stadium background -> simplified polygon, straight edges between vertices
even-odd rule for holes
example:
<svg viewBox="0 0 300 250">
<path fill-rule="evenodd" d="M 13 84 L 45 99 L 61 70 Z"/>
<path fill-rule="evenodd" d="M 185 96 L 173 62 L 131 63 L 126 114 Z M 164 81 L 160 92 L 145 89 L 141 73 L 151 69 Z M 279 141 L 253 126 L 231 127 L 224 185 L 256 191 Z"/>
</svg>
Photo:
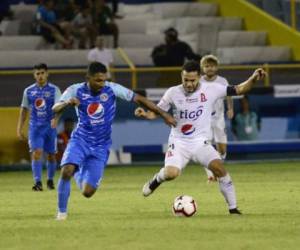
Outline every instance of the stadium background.
<svg viewBox="0 0 300 250">
<path fill-rule="evenodd" d="M 300 48 L 297 18 L 300 12 L 299 2 L 295 1 L 200 1 L 196 3 L 184 1 L 157 3 L 161 1 L 126 1 L 119 3 L 119 11 L 125 18 L 116 20 L 120 30 L 120 48 L 112 49 L 114 58 L 114 80 L 145 94 L 157 101 L 163 92 L 160 88 L 169 87 L 165 79 L 168 78 L 169 84 L 177 84 L 180 80 L 180 68 L 172 67 L 160 68 L 154 67 L 150 56 L 152 48 L 163 41 L 163 31 L 170 25 L 177 28 L 182 39 L 190 44 L 197 53 L 204 54 L 210 52 L 216 54 L 221 60 L 220 74 L 226 77 L 232 85 L 244 80 L 258 66 L 264 67 L 269 74 L 264 82 L 257 85 L 250 95 L 251 108 L 261 115 L 262 128 L 257 142 L 245 143 L 251 146 L 246 148 L 244 143 L 235 141 L 230 129 L 230 122 L 227 121 L 229 136 L 229 159 L 237 160 L 284 158 L 299 158 L 300 116 L 299 96 L 300 98 L 299 71 Z M 3 34 L 0 38 L 0 78 L 2 90 L 0 94 L 1 117 L 0 132 L 0 164 L 5 166 L 22 164 L 29 166 L 29 157 L 26 143 L 19 142 L 16 136 L 16 128 L 18 109 L 24 88 L 33 82 L 31 67 L 38 61 L 46 62 L 50 67 L 50 81 L 56 84 L 63 90 L 71 83 L 84 81 L 87 50 L 57 50 L 45 48 L 41 37 L 29 34 L 30 25 L 34 18 L 36 7 L 35 1 L 9 1 L 14 15 L 14 20 L 3 20 L 0 27 Z M 160 121 L 153 122 L 139 121 L 131 114 L 135 106 L 120 102 L 113 131 L 113 157 L 110 162 L 115 164 L 139 161 L 147 162 L 151 160 L 162 161 L 164 145 L 168 136 L 168 128 Z M 65 116 L 74 118 L 75 114 L 71 109 Z M 111 47 L 111 37 L 107 36 L 106 44 Z M 239 111 L 239 103 L 235 100 L 235 111 Z M 256 150 L 257 145 L 261 146 L 260 151 Z M 286 153 L 278 155 L 278 151 Z"/>
</svg>

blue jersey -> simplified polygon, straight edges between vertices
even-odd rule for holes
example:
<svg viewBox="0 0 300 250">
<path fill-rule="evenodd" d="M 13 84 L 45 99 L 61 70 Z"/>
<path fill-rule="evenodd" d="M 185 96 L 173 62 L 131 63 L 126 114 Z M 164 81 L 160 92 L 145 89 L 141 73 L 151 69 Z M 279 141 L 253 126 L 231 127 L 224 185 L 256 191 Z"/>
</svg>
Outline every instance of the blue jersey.
<svg viewBox="0 0 300 250">
<path fill-rule="evenodd" d="M 34 83 L 28 87 L 24 90 L 22 102 L 21 107 L 29 109 L 31 111 L 30 116 L 30 120 L 29 122 L 30 128 L 38 126 L 50 126 L 53 116 L 52 107 L 59 99 L 61 95 L 61 93 L 58 87 L 48 82 L 45 86 L 41 87 Z"/>
<path fill-rule="evenodd" d="M 47 10 L 44 6 L 40 6 L 37 11 L 36 18 L 39 22 L 40 20 L 46 22 L 48 24 L 55 24 L 57 20 L 55 12 L 51 10 Z"/>
<path fill-rule="evenodd" d="M 112 122 L 115 116 L 116 108 L 116 96 L 127 101 L 132 101 L 134 97 L 134 92 L 116 83 L 106 81 L 104 87 L 97 93 L 92 92 L 86 83 L 80 83 L 72 85 L 64 92 L 59 101 L 68 101 L 70 98 L 75 97 L 80 101 L 80 105 L 76 107 L 78 118 L 78 123 L 76 128 L 72 134 L 72 138 L 76 138 L 84 140 L 89 145 L 93 148 L 99 146 L 110 146 L 111 142 L 111 138 Z"/>
</svg>

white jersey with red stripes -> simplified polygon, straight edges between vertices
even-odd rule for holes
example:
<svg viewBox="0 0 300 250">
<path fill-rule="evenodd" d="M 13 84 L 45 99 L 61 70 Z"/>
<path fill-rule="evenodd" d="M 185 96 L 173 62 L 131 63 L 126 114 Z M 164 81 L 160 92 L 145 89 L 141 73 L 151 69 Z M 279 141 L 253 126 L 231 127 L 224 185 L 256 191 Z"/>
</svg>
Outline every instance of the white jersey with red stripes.
<svg viewBox="0 0 300 250">
<path fill-rule="evenodd" d="M 186 93 L 182 85 L 175 86 L 168 89 L 158 104 L 159 107 L 166 111 L 172 109 L 173 114 L 177 122 L 177 126 L 171 129 L 170 137 L 189 140 L 211 140 L 212 138 L 211 125 L 212 113 L 214 109 L 215 102 L 219 99 L 225 97 L 227 93 L 227 86 L 217 83 L 209 83 L 201 82 L 195 92 L 191 93 Z"/>
</svg>

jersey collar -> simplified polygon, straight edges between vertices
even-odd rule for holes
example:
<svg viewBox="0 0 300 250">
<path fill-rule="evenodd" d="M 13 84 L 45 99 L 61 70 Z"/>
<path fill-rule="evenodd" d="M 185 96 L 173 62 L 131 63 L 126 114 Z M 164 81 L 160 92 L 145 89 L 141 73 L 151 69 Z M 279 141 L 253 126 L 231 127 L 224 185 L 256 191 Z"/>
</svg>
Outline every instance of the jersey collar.
<svg viewBox="0 0 300 250">
<path fill-rule="evenodd" d="M 49 86 L 49 82 L 48 81 L 42 86 L 40 86 L 36 81 L 35 83 L 36 87 L 40 88 L 41 89 L 45 88 L 45 87 Z"/>
</svg>

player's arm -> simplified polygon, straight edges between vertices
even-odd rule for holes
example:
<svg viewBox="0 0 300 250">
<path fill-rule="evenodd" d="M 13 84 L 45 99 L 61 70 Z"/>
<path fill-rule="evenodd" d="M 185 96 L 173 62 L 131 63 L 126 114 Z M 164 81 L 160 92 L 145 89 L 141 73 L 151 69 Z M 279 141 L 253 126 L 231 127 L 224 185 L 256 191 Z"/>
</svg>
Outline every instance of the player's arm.
<svg viewBox="0 0 300 250">
<path fill-rule="evenodd" d="M 168 89 L 163 96 L 157 106 L 158 107 L 164 111 L 167 112 L 171 107 L 172 100 L 171 99 L 172 94 L 171 93 L 171 89 Z M 157 114 L 149 110 L 147 111 L 140 107 L 135 110 L 135 115 L 138 117 L 144 118 L 149 120 L 153 120 L 157 118 L 158 118 Z"/>
<path fill-rule="evenodd" d="M 147 111 L 144 109 L 140 107 L 138 107 L 135 111 L 135 116 L 146 119 L 150 120 L 154 120 L 158 118 L 158 117 L 155 113 L 151 111 Z"/>
<path fill-rule="evenodd" d="M 52 111 L 55 113 L 59 113 L 63 111 L 63 110 L 69 106 L 77 106 L 81 103 L 80 102 L 76 97 L 73 97 L 68 100 L 64 101 L 59 101 L 58 103 L 54 104 L 53 108 L 52 106 Z"/>
<path fill-rule="evenodd" d="M 80 102 L 76 97 L 76 86 L 73 85 L 68 88 L 68 89 L 64 91 L 63 95 L 60 97 L 59 101 L 54 104 L 52 108 L 52 111 L 55 113 L 59 113 L 63 111 L 66 108 L 70 106 L 79 106 Z"/>
<path fill-rule="evenodd" d="M 248 93 L 252 88 L 257 81 L 260 80 L 264 79 L 266 72 L 261 68 L 259 68 L 254 71 L 254 72 L 246 81 L 239 84 L 235 86 L 229 86 L 227 89 L 227 95 L 229 96 L 238 95 L 242 95 Z"/>
<path fill-rule="evenodd" d="M 145 107 L 150 111 L 153 111 L 150 113 L 146 112 L 150 118 L 156 119 L 156 115 L 160 116 L 164 119 L 165 123 L 171 126 L 176 126 L 176 122 L 174 118 L 168 113 L 160 108 L 151 101 L 144 97 L 138 94 L 135 94 L 134 99 L 133 99 L 136 103 Z"/>
<path fill-rule="evenodd" d="M 61 112 L 59 113 L 54 113 L 53 118 L 51 120 L 51 126 L 52 128 L 56 128 L 59 120 L 62 114 Z M 54 103 L 58 103 L 60 99 L 61 95 L 61 92 L 59 88 L 57 87 L 56 86 L 55 91 Z"/>
<path fill-rule="evenodd" d="M 232 119 L 234 115 L 233 102 L 233 101 L 232 97 L 228 96 L 226 97 L 227 109 L 227 115 L 228 119 Z"/>
<path fill-rule="evenodd" d="M 26 140 L 26 139 L 23 132 L 24 125 L 26 121 L 28 114 L 28 109 L 24 107 L 21 107 L 20 110 L 18 122 L 17 129 L 17 135 L 20 140 Z"/>
<path fill-rule="evenodd" d="M 18 122 L 17 127 L 17 135 L 20 140 L 24 140 L 26 139 L 23 133 L 24 124 L 25 124 L 29 111 L 30 107 L 29 102 L 27 95 L 27 89 L 25 89 L 23 93 L 22 101 L 20 110 Z"/>
<path fill-rule="evenodd" d="M 176 126 L 176 122 L 174 118 L 169 114 L 154 103 L 143 96 L 133 92 L 133 91 L 119 84 L 111 82 L 108 82 L 107 85 L 111 87 L 113 90 L 116 96 L 126 101 L 133 101 L 139 105 L 140 105 L 146 108 L 151 111 L 155 114 L 162 117 L 164 119 L 165 123 L 171 126 Z"/>
</svg>

